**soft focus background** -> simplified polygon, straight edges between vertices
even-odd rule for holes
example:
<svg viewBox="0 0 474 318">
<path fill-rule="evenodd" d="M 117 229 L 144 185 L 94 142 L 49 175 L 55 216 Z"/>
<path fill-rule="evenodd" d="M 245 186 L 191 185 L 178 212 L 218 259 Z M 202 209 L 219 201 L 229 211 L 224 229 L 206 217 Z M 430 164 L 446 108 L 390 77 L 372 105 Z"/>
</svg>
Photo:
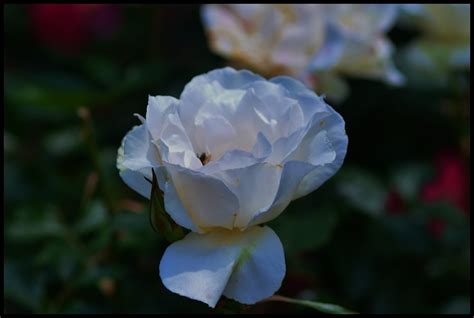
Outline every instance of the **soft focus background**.
<svg viewBox="0 0 474 318">
<path fill-rule="evenodd" d="M 115 164 L 117 150 L 127 131 L 139 121 L 132 113 L 145 114 L 148 95 L 170 95 L 178 97 L 184 86 L 194 76 L 230 63 L 210 50 L 197 5 L 4 5 L 4 240 L 4 311 L 8 313 L 117 313 L 212 312 L 206 305 L 166 291 L 158 275 L 158 264 L 167 243 L 149 224 L 149 202 L 128 188 L 120 179 Z M 270 223 L 284 245 L 288 271 L 278 295 L 338 304 L 361 313 L 468 313 L 470 309 L 469 189 L 470 185 L 469 68 L 448 68 L 434 65 L 418 70 L 407 57 L 407 48 L 420 39 L 423 31 L 402 16 L 387 34 L 395 46 L 394 63 L 407 80 L 404 86 L 394 87 L 378 81 L 346 77 L 351 91 L 343 102 L 327 101 L 345 118 L 349 144 L 347 157 L 340 171 L 317 191 L 292 203 L 285 213 Z M 246 308 L 249 313 L 301 313 L 315 310 L 292 304 L 269 302 Z M 435 57 L 444 53 L 436 45 L 429 48 Z"/>
</svg>

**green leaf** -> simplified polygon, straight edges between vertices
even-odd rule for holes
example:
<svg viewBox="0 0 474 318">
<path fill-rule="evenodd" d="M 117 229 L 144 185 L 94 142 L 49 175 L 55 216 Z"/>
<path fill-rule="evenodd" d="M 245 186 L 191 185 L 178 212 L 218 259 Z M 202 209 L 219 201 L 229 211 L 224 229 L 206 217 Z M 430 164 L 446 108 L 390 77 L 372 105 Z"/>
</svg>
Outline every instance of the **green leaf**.
<svg viewBox="0 0 474 318">
<path fill-rule="evenodd" d="M 470 298 L 468 297 L 456 297 L 442 307 L 440 314 L 461 314 L 468 315 L 470 312 Z"/>
<path fill-rule="evenodd" d="M 306 300 L 302 300 L 285 297 L 277 295 L 272 296 L 266 301 L 278 301 L 290 303 L 304 306 L 312 308 L 317 310 L 321 312 L 332 314 L 357 314 L 357 312 L 352 311 L 342 307 L 338 305 L 325 303 Z"/>
<path fill-rule="evenodd" d="M 338 212 L 332 208 L 326 207 L 321 207 L 313 211 L 309 210 L 302 212 L 287 213 L 278 218 L 270 225 L 278 234 L 284 245 L 286 253 L 290 254 L 294 254 L 308 250 L 313 250 L 320 247 L 329 241 L 338 221 Z M 296 230 L 299 235 L 294 235 Z"/>
<path fill-rule="evenodd" d="M 21 263 L 6 260 L 4 264 L 4 287 L 5 299 L 12 300 L 25 307 L 31 310 L 37 310 L 40 305 L 42 297 L 45 291 L 45 281 L 44 276 L 38 275 L 31 277 L 31 272 L 27 271 L 27 268 Z"/>
<path fill-rule="evenodd" d="M 185 235 L 182 228 L 173 221 L 170 217 L 165 211 L 164 204 L 163 192 L 159 188 L 154 170 L 152 170 L 153 175 L 151 195 L 150 216 L 150 222 L 154 230 L 164 236 L 169 242 L 173 242 L 182 239 Z"/>
<path fill-rule="evenodd" d="M 43 139 L 44 147 L 48 153 L 53 154 L 59 156 L 63 156 L 70 153 L 79 148 L 81 141 L 80 132 L 77 127 L 73 127 L 50 133 Z"/>
<path fill-rule="evenodd" d="M 58 275 L 61 280 L 65 282 L 73 277 L 74 272 L 77 270 L 81 260 L 81 254 L 76 250 L 78 249 L 69 243 L 63 240 L 54 240 L 41 249 L 34 257 L 33 260 L 35 265 L 46 267 L 54 271 L 54 273 Z"/>
<path fill-rule="evenodd" d="M 53 237 L 60 237 L 64 236 L 65 228 L 59 220 L 55 209 L 50 208 L 46 208 L 43 210 L 37 210 L 33 208 L 24 208 L 16 211 L 15 218 L 6 228 L 6 237 L 13 240 L 20 241 L 34 242 L 35 240 Z"/>
<path fill-rule="evenodd" d="M 405 200 L 414 200 L 418 197 L 421 187 L 430 176 L 430 168 L 426 165 L 413 163 L 402 166 L 395 170 L 392 177 L 392 182 L 396 190 L 401 196 Z"/>
<path fill-rule="evenodd" d="M 106 224 L 107 220 L 107 213 L 105 208 L 101 201 L 94 201 L 86 208 L 84 214 L 74 228 L 78 233 L 83 234 L 88 233 Z"/>
<path fill-rule="evenodd" d="M 453 225 L 460 226 L 467 225 L 469 221 L 463 211 L 453 206 L 450 202 L 440 201 L 441 202 L 436 202 L 422 203 L 417 207 L 416 212 L 420 215 L 426 218 L 438 218 L 443 220 Z"/>
<path fill-rule="evenodd" d="M 338 192 L 349 204 L 358 209 L 371 215 L 380 215 L 384 210 L 384 208 L 387 192 L 386 188 L 380 180 L 368 172 L 361 169 L 353 168 L 347 168 L 338 175 L 336 186 Z"/>
<path fill-rule="evenodd" d="M 55 83 L 48 83 L 39 79 L 23 78 L 10 76 L 8 86 L 5 91 L 5 103 L 11 106 L 19 107 L 22 106 L 31 106 L 58 111 L 68 111 L 75 110 L 79 107 L 86 105 L 95 105 L 104 101 L 109 97 L 96 90 L 92 90 L 88 87 L 84 87 L 76 85 L 69 85 L 66 87 L 60 86 Z"/>
</svg>

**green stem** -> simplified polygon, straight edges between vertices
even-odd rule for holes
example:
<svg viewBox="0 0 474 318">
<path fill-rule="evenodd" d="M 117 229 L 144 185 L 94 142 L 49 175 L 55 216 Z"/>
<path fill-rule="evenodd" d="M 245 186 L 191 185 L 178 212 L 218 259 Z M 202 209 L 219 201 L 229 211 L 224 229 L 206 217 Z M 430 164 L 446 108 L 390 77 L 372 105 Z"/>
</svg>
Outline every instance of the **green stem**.
<svg viewBox="0 0 474 318">
<path fill-rule="evenodd" d="M 357 313 L 344 308 L 338 305 L 331 304 L 305 300 L 294 299 L 278 295 L 274 295 L 262 301 L 262 302 L 275 301 L 283 302 L 301 305 L 309 307 L 317 310 L 321 312 L 332 314 L 357 314 Z"/>
<path fill-rule="evenodd" d="M 89 155 L 94 167 L 98 174 L 99 178 L 99 186 L 102 193 L 108 210 L 110 215 L 111 215 L 116 211 L 113 196 L 107 183 L 105 174 L 102 168 L 101 164 L 93 126 L 89 110 L 84 107 L 78 108 L 78 115 L 82 121 L 82 133 L 84 140 L 87 144 Z"/>
</svg>

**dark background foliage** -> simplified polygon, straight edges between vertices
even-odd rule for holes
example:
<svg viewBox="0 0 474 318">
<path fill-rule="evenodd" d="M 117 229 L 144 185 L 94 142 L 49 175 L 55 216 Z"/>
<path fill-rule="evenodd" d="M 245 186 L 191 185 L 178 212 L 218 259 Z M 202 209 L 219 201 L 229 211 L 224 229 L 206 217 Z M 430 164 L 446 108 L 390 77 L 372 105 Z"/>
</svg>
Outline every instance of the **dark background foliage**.
<svg viewBox="0 0 474 318">
<path fill-rule="evenodd" d="M 4 240 L 4 313 L 125 313 L 210 312 L 208 306 L 166 291 L 158 275 L 158 264 L 167 243 L 149 224 L 149 203 L 122 183 L 115 166 L 117 150 L 124 135 L 138 121 L 132 113 L 145 113 L 148 95 L 170 95 L 178 97 L 185 84 L 194 76 L 226 65 L 226 61 L 209 50 L 197 5 L 146 5 L 100 6 L 90 11 L 76 7 L 59 12 L 30 5 L 4 5 Z M 288 210 L 270 224 L 284 244 L 288 271 L 278 295 L 334 303 L 362 313 L 466 313 L 470 311 L 469 190 L 469 72 L 451 72 L 447 86 L 427 81 L 395 88 L 373 81 L 349 78 L 351 94 L 343 104 L 331 104 L 344 116 L 349 142 L 348 154 L 342 169 L 317 191 L 292 203 Z M 268 302 L 245 308 L 246 312 L 310 312 L 314 309 L 284 303 Z M 417 37 L 416 31 L 395 27 L 389 35 L 399 49 Z"/>
</svg>

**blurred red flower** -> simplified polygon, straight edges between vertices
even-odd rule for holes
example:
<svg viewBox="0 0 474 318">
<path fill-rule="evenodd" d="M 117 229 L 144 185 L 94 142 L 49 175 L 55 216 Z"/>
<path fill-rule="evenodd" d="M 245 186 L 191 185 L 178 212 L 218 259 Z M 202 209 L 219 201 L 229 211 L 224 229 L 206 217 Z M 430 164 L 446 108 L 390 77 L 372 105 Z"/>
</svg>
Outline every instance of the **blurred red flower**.
<svg viewBox="0 0 474 318">
<path fill-rule="evenodd" d="M 443 233 L 446 227 L 446 222 L 443 220 L 439 218 L 432 218 L 428 221 L 427 226 L 428 229 L 435 237 L 440 238 Z"/>
<path fill-rule="evenodd" d="M 420 192 L 420 199 L 425 202 L 429 202 L 446 201 L 469 214 L 469 168 L 461 154 L 451 151 L 443 151 L 435 158 L 435 175 L 434 179 L 424 185 Z M 388 194 L 385 203 L 385 208 L 388 213 L 393 215 L 402 213 L 405 207 L 405 203 L 398 192 L 392 189 Z M 437 237 L 441 236 L 446 226 L 445 221 L 439 218 L 432 217 L 428 222 L 427 227 L 429 231 Z"/>
<path fill-rule="evenodd" d="M 27 6 L 31 17 L 32 27 L 38 39 L 51 48 L 67 53 L 75 53 L 81 49 L 94 36 L 105 37 L 113 35 L 117 29 L 120 19 L 120 14 L 118 6 L 107 4 L 35 4 Z"/>
<path fill-rule="evenodd" d="M 395 190 L 391 189 L 388 194 L 385 201 L 385 209 L 386 209 L 388 213 L 393 215 L 401 213 L 405 207 L 405 204 L 399 193 Z"/>
<path fill-rule="evenodd" d="M 469 211 L 469 173 L 468 168 L 464 160 L 460 154 L 451 151 L 447 151 L 438 155 L 435 162 L 436 168 L 436 178 L 424 186 L 421 192 L 421 197 L 424 202 L 434 202 L 444 200 L 449 202 L 458 208 L 468 213 Z"/>
</svg>

